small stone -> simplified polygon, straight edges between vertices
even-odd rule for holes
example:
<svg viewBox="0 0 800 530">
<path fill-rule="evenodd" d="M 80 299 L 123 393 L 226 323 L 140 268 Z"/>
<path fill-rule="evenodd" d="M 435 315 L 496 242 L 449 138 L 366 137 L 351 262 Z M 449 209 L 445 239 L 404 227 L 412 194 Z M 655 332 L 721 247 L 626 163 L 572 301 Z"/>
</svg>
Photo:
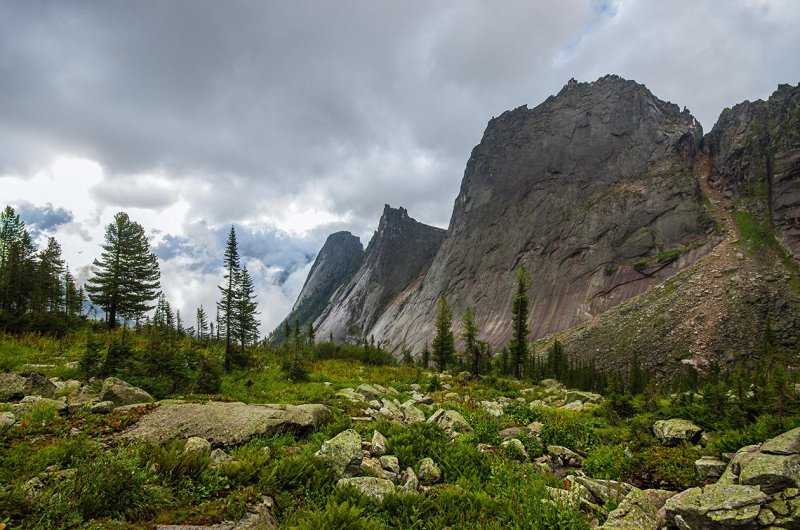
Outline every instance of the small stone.
<svg viewBox="0 0 800 530">
<path fill-rule="evenodd" d="M 9 427 L 13 426 L 16 421 L 16 418 L 14 414 L 10 412 L 0 412 L 0 428 L 5 429 L 9 428 Z"/>
<path fill-rule="evenodd" d="M 206 439 L 199 437 L 191 437 L 186 440 L 184 447 L 184 452 L 205 453 L 211 453 L 211 445 Z"/>
<path fill-rule="evenodd" d="M 381 456 L 379 460 L 382 468 L 386 470 L 394 473 L 400 475 L 400 470 L 399 461 L 397 457 L 392 455 L 385 455 Z"/>
<path fill-rule="evenodd" d="M 424 458 L 420 461 L 419 468 L 419 473 L 418 477 L 421 482 L 425 484 L 433 484 L 439 482 L 441 479 L 441 471 L 431 458 Z"/>
<path fill-rule="evenodd" d="M 359 434 L 351 428 L 338 434 L 333 438 L 324 442 L 322 446 L 315 456 L 326 462 L 337 477 L 357 475 L 363 458 L 361 448 L 361 439 Z"/>
<path fill-rule="evenodd" d="M 520 440 L 516 438 L 512 438 L 502 442 L 501 445 L 511 457 L 515 459 L 520 461 L 524 461 L 528 459 L 528 454 L 524 446 Z"/>
<path fill-rule="evenodd" d="M 388 443 L 386 439 L 379 431 L 375 430 L 371 441 L 371 447 L 370 451 L 373 456 L 380 457 L 386 453 L 386 448 Z"/>
<path fill-rule="evenodd" d="M 522 432 L 522 428 L 518 427 L 512 427 L 501 430 L 498 434 L 502 440 L 506 440 L 518 436 Z"/>
<path fill-rule="evenodd" d="M 230 462 L 234 460 L 233 457 L 228 454 L 223 450 L 219 448 L 213 449 L 210 454 L 211 460 L 210 467 L 217 467 Z M 264 449 L 269 449 L 265 447 Z"/>
<path fill-rule="evenodd" d="M 419 482 L 418 478 L 414 472 L 412 468 L 408 467 L 403 473 L 400 477 L 399 481 L 402 485 L 401 488 L 404 493 L 416 493 L 419 487 Z"/>
<path fill-rule="evenodd" d="M 376 501 L 380 502 L 388 495 L 394 493 L 395 487 L 393 483 L 387 479 L 372 477 L 353 477 L 351 478 L 342 478 L 337 483 L 337 487 L 350 486 L 361 492 L 365 496 Z"/>
<path fill-rule="evenodd" d="M 90 406 L 90 411 L 95 414 L 106 414 L 112 412 L 115 407 L 114 401 L 101 401 L 95 403 Z"/>
</svg>

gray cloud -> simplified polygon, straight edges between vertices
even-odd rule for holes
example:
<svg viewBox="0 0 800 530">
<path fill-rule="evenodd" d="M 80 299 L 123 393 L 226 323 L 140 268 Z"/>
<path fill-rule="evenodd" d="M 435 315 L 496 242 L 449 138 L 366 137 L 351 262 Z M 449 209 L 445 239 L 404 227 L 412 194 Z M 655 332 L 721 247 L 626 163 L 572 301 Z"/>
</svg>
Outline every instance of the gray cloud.
<svg viewBox="0 0 800 530">
<path fill-rule="evenodd" d="M 37 206 L 26 201 L 17 204 L 15 208 L 20 217 L 28 226 L 41 231 L 49 231 L 61 226 L 72 222 L 74 217 L 73 213 L 63 208 L 58 207 L 54 208 L 52 204 L 48 203 L 43 206 Z"/>
<path fill-rule="evenodd" d="M 302 269 L 330 231 L 346 228 L 368 240 L 385 203 L 404 206 L 420 221 L 446 227 L 468 155 L 491 117 L 524 104 L 537 105 L 572 77 L 588 81 L 612 72 L 644 83 L 658 96 L 689 108 L 709 130 L 722 108 L 742 100 L 767 97 L 780 82 L 800 82 L 800 3 L 793 0 L 732 0 L 723 6 L 712 0 L 647 1 L 641 0 L 510 0 L 501 4 L 476 0 L 446 0 L 439 2 L 313 2 L 180 0 L 124 2 L 30 0 L 0 4 L 0 173 L 28 178 L 60 156 L 88 157 L 104 169 L 103 181 L 92 187 L 86 212 L 73 211 L 80 220 L 108 208 L 136 208 L 162 212 L 178 204 L 186 205 L 173 233 L 161 234 L 158 249 L 177 281 L 183 269 L 210 275 L 220 256 L 217 252 L 231 222 L 242 227 L 242 248 L 265 267 L 260 271 L 282 289 Z M 330 213 L 308 229 L 292 231 L 284 218 L 293 207 Z"/>
</svg>

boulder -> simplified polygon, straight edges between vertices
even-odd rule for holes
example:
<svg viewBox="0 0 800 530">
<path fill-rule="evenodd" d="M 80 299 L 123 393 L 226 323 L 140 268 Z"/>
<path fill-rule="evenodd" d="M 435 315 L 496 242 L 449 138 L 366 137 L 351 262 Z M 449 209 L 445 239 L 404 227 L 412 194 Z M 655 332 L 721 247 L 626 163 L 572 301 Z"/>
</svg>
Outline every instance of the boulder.
<svg viewBox="0 0 800 530">
<path fill-rule="evenodd" d="M 657 530 L 661 527 L 658 515 L 658 509 L 653 503 L 649 496 L 645 494 L 642 490 L 634 487 L 624 498 L 619 504 L 616 509 L 609 513 L 605 522 L 601 528 L 611 530 Z"/>
<path fill-rule="evenodd" d="M 324 442 L 319 451 L 314 455 L 326 463 L 333 471 L 336 477 L 351 476 L 358 474 L 363 457 L 361 446 L 361 437 L 356 431 L 349 429 L 338 434 L 333 438 Z"/>
<path fill-rule="evenodd" d="M 425 484 L 433 484 L 439 482 L 441 479 L 441 471 L 431 458 L 426 457 L 419 461 L 419 473 L 418 475 L 419 481 Z"/>
<path fill-rule="evenodd" d="M 629 484 L 622 482 L 611 480 L 592 479 L 587 477 L 581 477 L 579 476 L 572 479 L 577 483 L 585 487 L 592 495 L 598 504 L 604 505 L 610 502 L 617 502 L 629 494 L 635 488 Z"/>
<path fill-rule="evenodd" d="M 595 393 L 575 390 L 571 390 L 566 393 L 565 403 L 569 403 L 577 401 L 581 403 L 586 403 L 597 404 L 602 401 L 602 396 Z"/>
<path fill-rule="evenodd" d="M 517 460 L 524 461 L 528 459 L 528 454 L 524 446 L 520 440 L 516 438 L 512 438 L 506 440 L 501 443 L 501 447 L 505 449 L 507 453 L 513 458 Z"/>
<path fill-rule="evenodd" d="M 241 444 L 258 435 L 269 435 L 284 432 L 305 433 L 315 428 L 323 416 L 320 409 L 321 405 L 264 405 L 237 403 L 212 402 L 202 404 L 194 403 L 160 404 L 157 408 L 145 415 L 134 425 L 120 436 L 124 439 L 162 443 L 175 437 L 186 438 L 196 436 L 207 439 L 213 446 L 221 446 Z"/>
<path fill-rule="evenodd" d="M 386 448 L 388 443 L 386 439 L 379 431 L 375 430 L 371 441 L 371 453 L 373 456 L 380 457 L 386 453 Z"/>
<path fill-rule="evenodd" d="M 490 415 L 495 417 L 499 417 L 503 415 L 503 411 L 504 409 L 503 405 L 495 401 L 481 401 L 480 403 L 482 408 Z"/>
<path fill-rule="evenodd" d="M 544 428 L 544 424 L 538 421 L 534 421 L 527 425 L 526 428 L 530 436 L 538 438 L 541 433 L 542 429 Z"/>
<path fill-rule="evenodd" d="M 739 484 L 750 486 L 760 486 L 761 491 L 770 494 L 789 488 L 795 488 L 800 487 L 800 455 L 780 455 L 764 453 L 762 448 L 762 452 L 755 455 L 751 461 L 741 468 L 739 475 Z"/>
<path fill-rule="evenodd" d="M 4 430 L 14 425 L 16 418 L 14 414 L 10 412 L 0 412 L 0 429 Z"/>
<path fill-rule="evenodd" d="M 400 475 L 400 469 L 399 462 L 398 458 L 392 455 L 385 455 L 381 456 L 379 460 L 382 468 L 395 474 L 396 475 Z"/>
<path fill-rule="evenodd" d="M 653 426 L 653 433 L 663 446 L 674 446 L 684 442 L 692 442 L 697 440 L 703 429 L 688 420 L 680 419 L 658 420 Z"/>
<path fill-rule="evenodd" d="M 413 401 L 410 400 L 403 403 L 400 408 L 402 410 L 405 423 L 418 423 L 425 422 L 426 418 L 424 413 L 420 409 L 415 406 Z"/>
<path fill-rule="evenodd" d="M 563 384 L 558 381 L 554 379 L 543 379 L 539 384 L 545 388 L 550 389 L 561 390 L 565 388 Z"/>
<path fill-rule="evenodd" d="M 721 477 L 727 467 L 727 463 L 713 456 L 704 456 L 695 461 L 695 466 L 700 476 L 706 479 L 711 479 L 715 480 Z"/>
<path fill-rule="evenodd" d="M 418 478 L 414 472 L 412 468 L 408 467 L 403 473 L 400 477 L 399 481 L 402 486 L 400 487 L 404 493 L 416 493 L 419 487 L 419 482 Z"/>
<path fill-rule="evenodd" d="M 21 400 L 25 395 L 38 395 L 44 397 L 52 398 L 55 394 L 57 389 L 53 383 L 43 376 L 35 373 L 22 375 L 3 371 L 0 375 L 0 401 L 4 402 Z"/>
<path fill-rule="evenodd" d="M 428 418 L 426 422 L 436 424 L 450 436 L 455 437 L 456 435 L 472 431 L 472 428 L 462 415 L 456 411 L 452 410 L 439 409 Z"/>
<path fill-rule="evenodd" d="M 580 412 L 586 409 L 586 404 L 580 401 L 572 401 L 560 407 L 560 409 Z"/>
<path fill-rule="evenodd" d="M 388 471 L 383 468 L 379 460 L 371 457 L 364 457 L 361 463 L 361 469 L 366 475 L 389 480 L 392 480 L 396 478 L 396 474 Z"/>
<path fill-rule="evenodd" d="M 668 520 L 680 527 L 682 523 L 693 529 L 719 529 L 745 526 L 756 520 L 763 504 L 767 503 L 768 497 L 758 487 L 729 484 L 713 484 L 703 487 L 692 488 L 677 494 L 668 500 L 665 505 Z"/>
<path fill-rule="evenodd" d="M 355 392 L 360 394 L 367 400 L 378 400 L 386 392 L 380 392 L 375 386 L 368 384 L 362 384 L 357 387 Z"/>
<path fill-rule="evenodd" d="M 56 400 L 34 395 L 27 395 L 20 402 L 12 405 L 12 410 L 14 414 L 19 415 L 28 413 L 38 406 L 47 406 L 52 407 L 60 414 L 65 414 L 67 411 L 67 405 L 65 400 Z"/>
<path fill-rule="evenodd" d="M 184 452 L 201 453 L 209 454 L 211 451 L 211 445 L 206 439 L 198 437 L 191 437 L 186 440 L 184 447 Z"/>
<path fill-rule="evenodd" d="M 514 437 L 520 435 L 522 431 L 522 427 L 511 427 L 504 429 L 499 432 L 499 437 L 503 440 L 507 440 Z"/>
<path fill-rule="evenodd" d="M 362 394 L 358 393 L 352 388 L 345 388 L 336 392 L 336 395 L 347 399 L 352 402 L 363 402 L 367 401 Z"/>
<path fill-rule="evenodd" d="M 800 454 L 800 426 L 775 437 L 765 442 L 760 449 L 762 453 L 777 455 L 783 455 Z"/>
<path fill-rule="evenodd" d="M 367 476 L 363 477 L 342 478 L 337 483 L 337 487 L 350 487 L 354 488 L 360 492 L 365 496 L 376 501 L 380 502 L 388 495 L 394 493 L 395 489 L 394 485 L 390 480 Z"/>
<path fill-rule="evenodd" d="M 114 401 L 101 401 L 99 402 L 86 402 L 91 403 L 90 410 L 92 413 L 99 414 L 105 414 L 109 413 L 113 411 L 115 407 Z"/>
<path fill-rule="evenodd" d="M 575 467 L 581 467 L 583 458 L 579 455 L 566 447 L 554 445 L 547 445 L 547 453 L 553 457 L 558 458 L 562 463 L 564 465 Z"/>
<path fill-rule="evenodd" d="M 411 399 L 416 403 L 424 404 L 425 405 L 429 405 L 433 404 L 433 398 L 428 394 L 423 395 L 416 391 L 411 393 Z"/>
<path fill-rule="evenodd" d="M 150 394 L 140 388 L 134 386 L 116 377 L 111 377 L 104 380 L 100 395 L 100 401 L 112 401 L 115 405 L 121 406 L 153 402 L 154 400 Z"/>
</svg>

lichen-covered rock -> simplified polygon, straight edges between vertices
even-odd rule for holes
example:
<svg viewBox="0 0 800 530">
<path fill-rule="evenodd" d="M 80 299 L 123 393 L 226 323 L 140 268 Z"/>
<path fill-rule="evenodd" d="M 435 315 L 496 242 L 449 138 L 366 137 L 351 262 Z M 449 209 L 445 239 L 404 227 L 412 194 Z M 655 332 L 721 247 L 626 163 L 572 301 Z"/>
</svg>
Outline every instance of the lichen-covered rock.
<svg viewBox="0 0 800 530">
<path fill-rule="evenodd" d="M 201 453 L 211 453 L 211 445 L 205 438 L 195 437 L 190 437 L 185 441 L 184 448 L 184 452 Z"/>
<path fill-rule="evenodd" d="M 420 482 L 424 484 L 433 484 L 439 482 L 441 479 L 441 471 L 431 458 L 427 458 L 420 459 L 418 477 Z"/>
<path fill-rule="evenodd" d="M 602 402 L 602 397 L 598 394 L 590 392 L 575 390 L 571 390 L 566 393 L 565 402 L 569 403 L 577 401 L 581 403 L 587 403 L 596 404 Z"/>
<path fill-rule="evenodd" d="M 405 423 L 418 423 L 425 422 L 426 418 L 424 413 L 420 409 L 415 406 L 413 400 L 408 400 L 401 405 L 401 409 L 403 413 L 403 416 Z"/>
<path fill-rule="evenodd" d="M 729 484 L 714 484 L 699 488 L 692 488 L 677 494 L 668 500 L 665 505 L 668 519 L 674 523 L 680 525 L 675 519 L 679 517 L 682 523 L 693 529 L 719 529 L 744 526 L 755 521 L 763 504 L 768 501 L 768 497 L 758 487 Z"/>
<path fill-rule="evenodd" d="M 385 455 L 381 456 L 379 460 L 382 468 L 395 474 L 398 475 L 400 474 L 400 470 L 399 461 L 397 457 L 392 455 Z"/>
<path fill-rule="evenodd" d="M 728 465 L 729 464 L 713 456 L 704 456 L 695 461 L 695 466 L 700 476 L 706 479 L 710 479 L 715 480 L 721 477 Z"/>
<path fill-rule="evenodd" d="M 770 494 L 789 488 L 795 488 L 800 486 L 800 455 L 780 455 L 763 453 L 763 447 L 762 452 L 755 455 L 751 461 L 741 468 L 738 484 L 754 486 L 759 486 L 763 492 Z"/>
<path fill-rule="evenodd" d="M 60 414 L 65 414 L 67 411 L 67 406 L 66 401 L 62 399 L 56 400 L 34 395 L 27 395 L 20 402 L 12 405 L 12 410 L 14 414 L 19 415 L 28 413 L 35 408 L 44 406 L 53 408 Z"/>
<path fill-rule="evenodd" d="M 220 448 L 216 448 L 211 451 L 210 455 L 211 461 L 210 466 L 213 468 L 221 466 L 234 460 L 233 457 Z"/>
<path fill-rule="evenodd" d="M 390 480 L 373 477 L 352 477 L 350 478 L 342 478 L 337 483 L 337 487 L 343 487 L 345 486 L 352 487 L 359 491 L 365 496 L 376 501 L 380 502 L 388 495 L 394 493 L 395 489 L 395 485 Z"/>
<path fill-rule="evenodd" d="M 148 393 L 142 389 L 134 386 L 116 377 L 111 377 L 104 380 L 99 399 L 102 401 L 112 401 L 116 406 L 121 406 L 153 402 L 154 398 Z"/>
<path fill-rule="evenodd" d="M 414 472 L 412 468 L 408 467 L 403 473 L 400 477 L 399 481 L 401 485 L 401 490 L 405 493 L 416 493 L 419 487 L 419 482 L 418 478 Z"/>
<path fill-rule="evenodd" d="M 378 459 L 370 457 L 364 457 L 361 463 L 361 469 L 364 475 L 390 480 L 394 480 L 396 478 L 396 474 L 384 469 Z"/>
<path fill-rule="evenodd" d="M 783 455 L 800 454 L 800 426 L 777 436 L 765 442 L 759 450 L 763 453 L 778 455 Z"/>
<path fill-rule="evenodd" d="M 528 454 L 524 446 L 520 440 L 516 438 L 511 438 L 501 442 L 501 447 L 505 449 L 506 453 L 516 460 L 524 461 L 528 459 Z"/>
<path fill-rule="evenodd" d="M 562 463 L 564 465 L 575 467 L 581 467 L 583 459 L 580 455 L 565 447 L 554 445 L 547 445 L 547 453 L 553 457 L 558 458 Z"/>
<path fill-rule="evenodd" d="M 452 410 L 439 409 L 428 418 L 427 422 L 435 424 L 452 437 L 456 435 L 472 431 L 472 428 L 462 415 L 456 411 Z"/>
<path fill-rule="evenodd" d="M 16 418 L 14 414 L 10 412 L 0 412 L 0 429 L 6 429 L 14 425 Z"/>
<path fill-rule="evenodd" d="M 352 402 L 363 402 L 368 401 L 363 395 L 357 392 L 351 388 L 345 388 L 336 392 L 336 395 L 347 399 Z"/>
<path fill-rule="evenodd" d="M 640 489 L 634 488 L 625 496 L 616 509 L 609 513 L 606 521 L 601 528 L 609 530 L 656 530 L 660 527 L 659 523 L 658 510 L 649 497 Z"/>
<path fill-rule="evenodd" d="M 481 401 L 480 403 L 482 408 L 490 415 L 495 417 L 499 417 L 503 415 L 503 411 L 504 409 L 503 405 L 495 401 Z"/>
<path fill-rule="evenodd" d="M 22 374 L 0 372 L 0 402 L 15 401 L 21 400 L 24 396 L 33 395 L 49 398 L 55 397 L 57 389 L 56 385 L 42 375 L 36 373 Z"/>
<path fill-rule="evenodd" d="M 372 385 L 368 384 L 360 384 L 354 392 L 361 394 L 367 400 L 379 400 L 385 392 L 381 392 Z"/>
<path fill-rule="evenodd" d="M 691 442 L 697 439 L 702 431 L 700 427 L 688 420 L 681 419 L 677 419 L 662 420 L 655 422 L 653 426 L 653 431 L 656 438 L 665 446 L 675 446 L 682 442 Z"/>
<path fill-rule="evenodd" d="M 388 443 L 386 439 L 379 431 L 375 430 L 373 433 L 373 436 L 371 440 L 371 454 L 376 457 L 382 457 L 386 452 L 386 448 Z"/>
<path fill-rule="evenodd" d="M 592 479 L 588 477 L 582 477 L 578 476 L 571 479 L 587 489 L 591 493 L 598 504 L 603 505 L 613 502 L 618 502 L 630 493 L 635 488 L 627 483 L 611 480 Z"/>
<path fill-rule="evenodd" d="M 333 438 L 324 442 L 315 456 L 323 460 L 332 470 L 337 477 L 350 476 L 358 474 L 363 457 L 361 446 L 361 437 L 356 431 L 349 429 L 338 434 Z"/>
<path fill-rule="evenodd" d="M 191 403 L 161 404 L 154 410 L 146 414 L 135 424 L 122 434 L 122 438 L 141 441 L 162 443 L 173 438 L 185 438 L 196 436 L 207 439 L 213 446 L 221 446 L 241 444 L 258 435 L 267 435 L 285 432 L 305 433 L 317 427 L 321 415 L 319 406 L 294 405 L 262 405 L 237 403 L 208 402 L 203 404 Z"/>
<path fill-rule="evenodd" d="M 115 407 L 114 401 L 100 401 L 98 402 L 91 403 L 90 407 L 90 411 L 95 414 L 107 414 L 113 411 Z"/>
</svg>

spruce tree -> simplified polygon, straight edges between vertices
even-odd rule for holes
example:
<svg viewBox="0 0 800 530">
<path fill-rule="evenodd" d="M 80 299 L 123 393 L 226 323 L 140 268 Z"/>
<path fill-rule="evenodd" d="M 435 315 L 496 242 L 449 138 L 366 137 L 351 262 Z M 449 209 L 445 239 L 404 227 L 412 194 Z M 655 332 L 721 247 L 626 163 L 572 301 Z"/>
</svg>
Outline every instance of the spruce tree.
<svg viewBox="0 0 800 530">
<path fill-rule="evenodd" d="M 239 338 L 242 357 L 243 362 L 246 345 L 255 343 L 258 338 L 259 327 L 260 323 L 256 317 L 258 313 L 255 298 L 255 291 L 253 282 L 246 267 L 244 267 L 237 276 L 235 303 L 234 309 L 235 313 L 234 325 Z"/>
<path fill-rule="evenodd" d="M 473 376 L 478 376 L 480 367 L 480 349 L 478 344 L 477 337 L 479 331 L 476 323 L 474 314 L 471 308 L 467 307 L 461 318 L 461 338 L 464 343 L 464 350 L 467 360 L 470 364 L 470 371 Z"/>
<path fill-rule="evenodd" d="M 454 354 L 454 339 L 452 329 L 452 312 L 445 298 L 441 297 L 438 302 L 435 323 L 435 336 L 432 344 L 434 359 L 436 363 L 438 372 L 442 372 L 451 361 Z"/>
<path fill-rule="evenodd" d="M 528 335 L 529 331 L 527 322 L 529 301 L 528 296 L 528 291 L 530 287 L 530 278 L 523 264 L 517 270 L 515 276 L 516 286 L 515 295 L 512 304 L 512 339 L 509 347 L 512 358 L 514 375 L 515 379 L 520 379 L 521 375 L 521 365 L 523 360 L 527 357 L 528 347 Z"/>
<path fill-rule="evenodd" d="M 92 302 L 105 310 L 108 328 L 116 328 L 120 316 L 126 321 L 138 319 L 154 307 L 153 302 L 157 299 L 160 287 L 160 275 L 157 258 L 150 249 L 148 241 L 142 226 L 131 220 L 125 212 L 119 212 L 114 217 L 114 221 L 106 227 L 105 240 L 100 258 L 94 260 L 92 267 L 93 274 L 87 282 L 86 289 Z"/>
<path fill-rule="evenodd" d="M 196 310 L 196 333 L 197 339 L 201 341 L 205 341 L 208 336 L 208 318 L 206 313 L 202 305 Z"/>
<path fill-rule="evenodd" d="M 218 313 L 218 319 L 217 334 L 222 334 L 225 338 L 224 362 L 225 372 L 231 372 L 233 360 L 232 344 L 235 339 L 235 330 L 237 290 L 237 281 L 240 270 L 240 264 L 235 229 L 231 226 L 224 255 L 224 284 L 218 287 L 221 293 L 221 300 L 217 303 Z"/>
</svg>

